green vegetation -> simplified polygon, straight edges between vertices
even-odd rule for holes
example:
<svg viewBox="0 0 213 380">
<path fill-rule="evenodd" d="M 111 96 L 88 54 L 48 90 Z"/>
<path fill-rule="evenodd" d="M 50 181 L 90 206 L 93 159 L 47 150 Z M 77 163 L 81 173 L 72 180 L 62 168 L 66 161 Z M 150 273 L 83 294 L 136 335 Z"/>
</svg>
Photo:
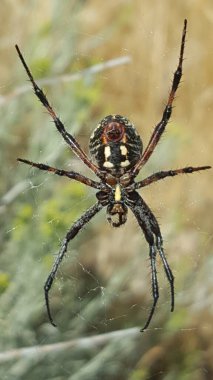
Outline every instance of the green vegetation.
<svg viewBox="0 0 213 380">
<path fill-rule="evenodd" d="M 183 19 L 190 19 L 184 66 L 184 81 L 179 90 L 172 120 L 161 143 L 141 176 L 159 170 L 194 165 L 212 165 L 212 52 L 210 8 L 212 4 L 207 1 L 204 8 L 202 0 L 189 3 L 183 1 L 170 5 L 167 0 L 157 1 L 129 2 L 125 0 L 103 2 L 101 7 L 98 1 L 24 1 L 1 3 L 0 47 L 1 55 L 0 86 L 0 101 L 1 124 L 0 133 L 0 229 L 1 253 L 0 257 L 0 380 L 93 380 L 97 379 L 162 380 L 208 380 L 213 378 L 212 353 L 212 281 L 211 277 L 212 257 L 212 188 L 210 184 L 211 172 L 165 180 L 144 190 L 142 194 L 159 219 L 165 242 L 165 249 L 176 279 L 176 309 L 171 315 L 168 286 L 160 260 L 158 264 L 160 298 L 156 314 L 148 332 L 140 334 L 139 329 L 145 321 L 151 305 L 150 274 L 147 245 L 131 214 L 127 224 L 119 230 L 109 228 L 103 211 L 94 218 L 70 245 L 50 294 L 52 313 L 58 325 L 57 330 L 49 324 L 44 303 L 43 286 L 66 232 L 77 218 L 95 202 L 95 192 L 76 182 L 31 168 L 16 161 L 17 156 L 68 170 L 75 170 L 94 178 L 65 144 L 48 116 L 31 91 L 25 89 L 28 84 L 26 75 L 13 47 L 18 43 L 36 79 L 53 78 L 83 70 L 95 64 L 124 55 L 132 55 L 132 63 L 103 71 L 95 75 L 91 73 L 75 81 L 54 83 L 43 86 L 48 98 L 67 128 L 87 151 L 89 137 L 97 122 L 108 113 L 121 113 L 133 120 L 146 145 L 153 126 L 160 118 L 178 56 Z M 62 348 L 54 346 L 52 351 L 39 351 L 43 346 L 76 339 L 72 347 Z M 94 336 L 118 330 L 123 331 L 125 335 L 96 342 Z M 36 346 L 34 353 L 14 351 Z M 80 340 L 85 337 L 92 338 L 86 343 Z M 126 330 L 137 326 L 138 334 L 133 330 Z M 26 93 L 20 93 L 23 85 Z M 8 350 L 8 358 L 2 356 Z"/>
</svg>

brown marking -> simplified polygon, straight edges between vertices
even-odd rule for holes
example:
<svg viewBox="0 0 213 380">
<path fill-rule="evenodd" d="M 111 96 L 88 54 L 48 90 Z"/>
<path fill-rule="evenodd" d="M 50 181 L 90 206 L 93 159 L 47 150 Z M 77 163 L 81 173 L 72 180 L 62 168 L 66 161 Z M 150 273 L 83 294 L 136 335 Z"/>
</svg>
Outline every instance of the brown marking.
<svg viewBox="0 0 213 380">
<path fill-rule="evenodd" d="M 117 142 L 121 140 L 123 138 L 125 129 L 123 124 L 118 122 L 112 121 L 104 128 L 103 135 L 106 139 L 106 141 Z"/>
<path fill-rule="evenodd" d="M 102 143 L 105 145 L 107 145 L 108 142 L 106 137 L 103 133 L 102 136 Z"/>
<path fill-rule="evenodd" d="M 107 174 L 105 178 L 105 180 L 107 183 L 108 184 L 111 186 L 113 186 L 117 184 L 117 179 L 113 176 L 111 174 Z"/>
<path fill-rule="evenodd" d="M 48 112 L 54 120 L 58 118 L 57 117 L 55 113 L 51 107 L 49 106 L 45 107 L 47 108 Z"/>
<path fill-rule="evenodd" d="M 121 185 L 125 186 L 129 185 L 130 181 L 131 181 L 131 177 L 129 173 L 124 174 L 121 178 L 120 176 L 120 181 Z"/>
<path fill-rule="evenodd" d="M 125 132 L 121 141 L 125 144 L 127 141 L 126 133 Z"/>
<path fill-rule="evenodd" d="M 168 101 L 168 106 L 172 106 L 173 101 L 175 96 L 175 92 L 173 90 L 170 94 Z"/>
<path fill-rule="evenodd" d="M 116 213 L 120 214 L 124 213 L 124 210 L 121 204 L 119 203 L 115 203 L 113 206 L 112 210 L 111 211 L 111 215 L 118 214 Z"/>
</svg>

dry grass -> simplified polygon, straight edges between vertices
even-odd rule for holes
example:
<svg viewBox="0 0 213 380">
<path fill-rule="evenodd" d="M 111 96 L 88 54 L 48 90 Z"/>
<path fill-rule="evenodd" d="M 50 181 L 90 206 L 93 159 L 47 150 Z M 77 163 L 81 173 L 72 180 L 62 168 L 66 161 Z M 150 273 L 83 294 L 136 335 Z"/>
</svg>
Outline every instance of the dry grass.
<svg viewBox="0 0 213 380">
<path fill-rule="evenodd" d="M 75 124 L 73 115 L 80 115 L 71 101 L 76 93 L 84 106 L 80 89 L 73 89 L 72 85 L 48 89 L 48 95 L 53 101 L 63 120 L 70 124 L 84 146 L 87 142 L 94 124 L 106 114 L 115 113 L 123 114 L 134 122 L 146 145 L 154 125 L 160 120 L 178 58 L 183 21 L 188 18 L 188 28 L 183 81 L 178 91 L 172 118 L 164 137 L 141 176 L 163 169 L 178 168 L 190 165 L 212 165 L 213 79 L 213 55 L 212 44 L 213 18 L 212 1 L 195 0 L 174 2 L 153 0 L 135 1 L 123 0 L 102 2 L 95 0 L 88 1 L 83 5 L 78 1 L 61 2 L 23 1 L 0 3 L 1 18 L 0 33 L 1 68 L 0 73 L 1 95 L 8 94 L 26 79 L 13 47 L 17 43 L 21 46 L 28 61 L 32 61 L 34 76 L 52 76 L 73 71 L 125 54 L 132 55 L 132 63 L 97 75 L 94 87 L 98 94 L 89 106 L 88 121 L 81 114 Z M 136 369 L 130 380 L 154 378 L 165 379 L 168 370 L 171 379 L 182 378 L 181 374 L 189 374 L 184 379 L 202 380 L 211 379 L 211 333 L 212 300 L 210 296 L 212 286 L 210 269 L 212 245 L 212 171 L 165 180 L 143 191 L 143 197 L 154 211 L 160 223 L 165 242 L 165 248 L 176 278 L 176 311 L 172 317 L 169 313 L 169 298 L 166 281 L 161 276 L 162 266 L 159 262 L 162 298 L 150 331 L 150 342 L 146 341 L 141 352 L 141 345 L 130 346 L 133 361 L 123 356 L 120 361 L 138 362 Z M 93 326 L 99 331 L 135 325 L 146 317 L 150 303 L 149 267 L 147 246 L 131 214 L 128 224 L 119 230 L 112 230 L 101 217 L 89 231 L 74 247 L 78 251 L 83 268 L 89 268 L 96 278 L 98 286 L 108 287 L 114 298 L 108 308 L 108 295 L 101 297 L 99 308 L 87 312 L 85 319 L 72 314 L 71 306 L 60 300 L 60 292 L 55 296 L 60 318 L 69 306 L 73 320 L 69 321 L 69 315 L 63 318 L 65 333 L 58 331 L 55 335 L 45 326 L 44 317 L 40 315 L 43 305 L 25 312 L 23 306 L 31 300 L 20 303 L 24 318 L 19 316 L 23 330 L 29 329 L 29 335 L 25 334 L 20 338 L 14 318 L 17 310 L 12 307 L 2 319 L 3 323 L 2 332 L 6 330 L 9 317 L 13 324 L 9 336 L 14 345 L 24 345 L 44 342 L 63 339 L 94 331 Z M 1 143 L 2 171 L 0 189 L 2 194 L 27 176 L 30 172 L 16 167 L 15 160 L 18 155 L 38 160 L 60 160 L 61 167 L 68 158 L 46 115 L 30 94 L 2 107 Z M 63 186 L 51 180 L 44 181 L 34 193 L 26 192 L 11 206 L 2 224 L 4 248 L 3 266 L 9 251 L 12 263 L 15 248 L 24 257 L 29 257 L 28 241 L 24 240 L 15 247 L 10 242 L 13 223 L 18 207 L 26 202 L 34 206 L 34 214 L 28 224 L 43 222 L 41 204 L 49 201 L 50 193 L 56 200 Z M 44 256 L 65 229 L 62 221 L 62 229 L 53 231 L 51 244 L 46 242 L 44 235 L 37 236 L 34 245 L 41 244 Z M 35 283 L 40 284 L 48 271 L 49 266 L 38 268 L 41 256 L 35 256 L 31 268 L 37 268 Z M 68 280 L 64 287 L 73 279 L 73 289 L 81 276 L 77 270 L 70 268 L 66 261 L 64 266 Z M 19 294 L 9 293 L 8 306 L 12 299 L 19 300 Z M 86 292 L 91 298 L 90 283 L 85 285 Z M 120 283 L 113 288 L 113 282 L 121 275 Z M 101 308 L 105 311 L 106 326 L 102 320 Z M 20 277 L 25 270 L 20 265 L 18 272 Z M 154 326 L 164 326 L 158 332 L 154 330 Z M 85 204 L 92 199 L 90 195 L 84 200 Z M 110 378 L 124 379 L 120 374 Z M 11 342 L 1 333 L 6 343 Z M 13 175 L 9 176 L 5 164 Z M 15 263 L 11 273 L 16 273 Z M 119 274 L 126 267 L 129 271 Z M 18 288 L 15 277 L 13 286 Z M 57 364 L 50 361 L 50 368 Z M 181 329 L 189 328 L 188 332 Z"/>
</svg>

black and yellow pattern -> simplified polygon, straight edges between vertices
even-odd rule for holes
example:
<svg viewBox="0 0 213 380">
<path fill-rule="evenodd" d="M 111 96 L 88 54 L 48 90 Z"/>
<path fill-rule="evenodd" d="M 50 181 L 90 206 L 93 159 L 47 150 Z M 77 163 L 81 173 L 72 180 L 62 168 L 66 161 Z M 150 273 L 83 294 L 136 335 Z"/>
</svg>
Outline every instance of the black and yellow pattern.
<svg viewBox="0 0 213 380">
<path fill-rule="evenodd" d="M 127 118 L 120 115 L 107 115 L 98 125 L 91 137 L 89 147 L 91 155 L 98 167 L 111 173 L 116 176 L 121 176 L 132 167 L 141 158 L 142 152 L 142 141 L 134 126 Z"/>
</svg>

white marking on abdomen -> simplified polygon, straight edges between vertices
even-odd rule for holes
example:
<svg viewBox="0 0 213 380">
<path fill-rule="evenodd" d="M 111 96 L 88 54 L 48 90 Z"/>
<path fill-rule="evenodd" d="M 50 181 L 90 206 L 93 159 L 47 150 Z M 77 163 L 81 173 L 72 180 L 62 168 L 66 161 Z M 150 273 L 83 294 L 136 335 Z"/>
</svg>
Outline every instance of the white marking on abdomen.
<svg viewBox="0 0 213 380">
<path fill-rule="evenodd" d="M 114 167 L 113 163 L 112 163 L 109 161 L 105 161 L 103 165 L 103 166 L 107 168 L 111 168 Z"/>
<path fill-rule="evenodd" d="M 104 154 L 106 161 L 109 156 L 110 158 L 111 152 L 110 146 L 107 145 L 104 150 Z"/>
<path fill-rule="evenodd" d="M 126 146 L 124 145 L 120 145 L 120 150 L 122 155 L 125 156 L 126 156 L 128 152 Z"/>
<path fill-rule="evenodd" d="M 126 160 L 120 163 L 121 168 L 122 167 L 125 167 L 129 165 L 130 163 L 130 161 L 128 160 Z"/>
</svg>

